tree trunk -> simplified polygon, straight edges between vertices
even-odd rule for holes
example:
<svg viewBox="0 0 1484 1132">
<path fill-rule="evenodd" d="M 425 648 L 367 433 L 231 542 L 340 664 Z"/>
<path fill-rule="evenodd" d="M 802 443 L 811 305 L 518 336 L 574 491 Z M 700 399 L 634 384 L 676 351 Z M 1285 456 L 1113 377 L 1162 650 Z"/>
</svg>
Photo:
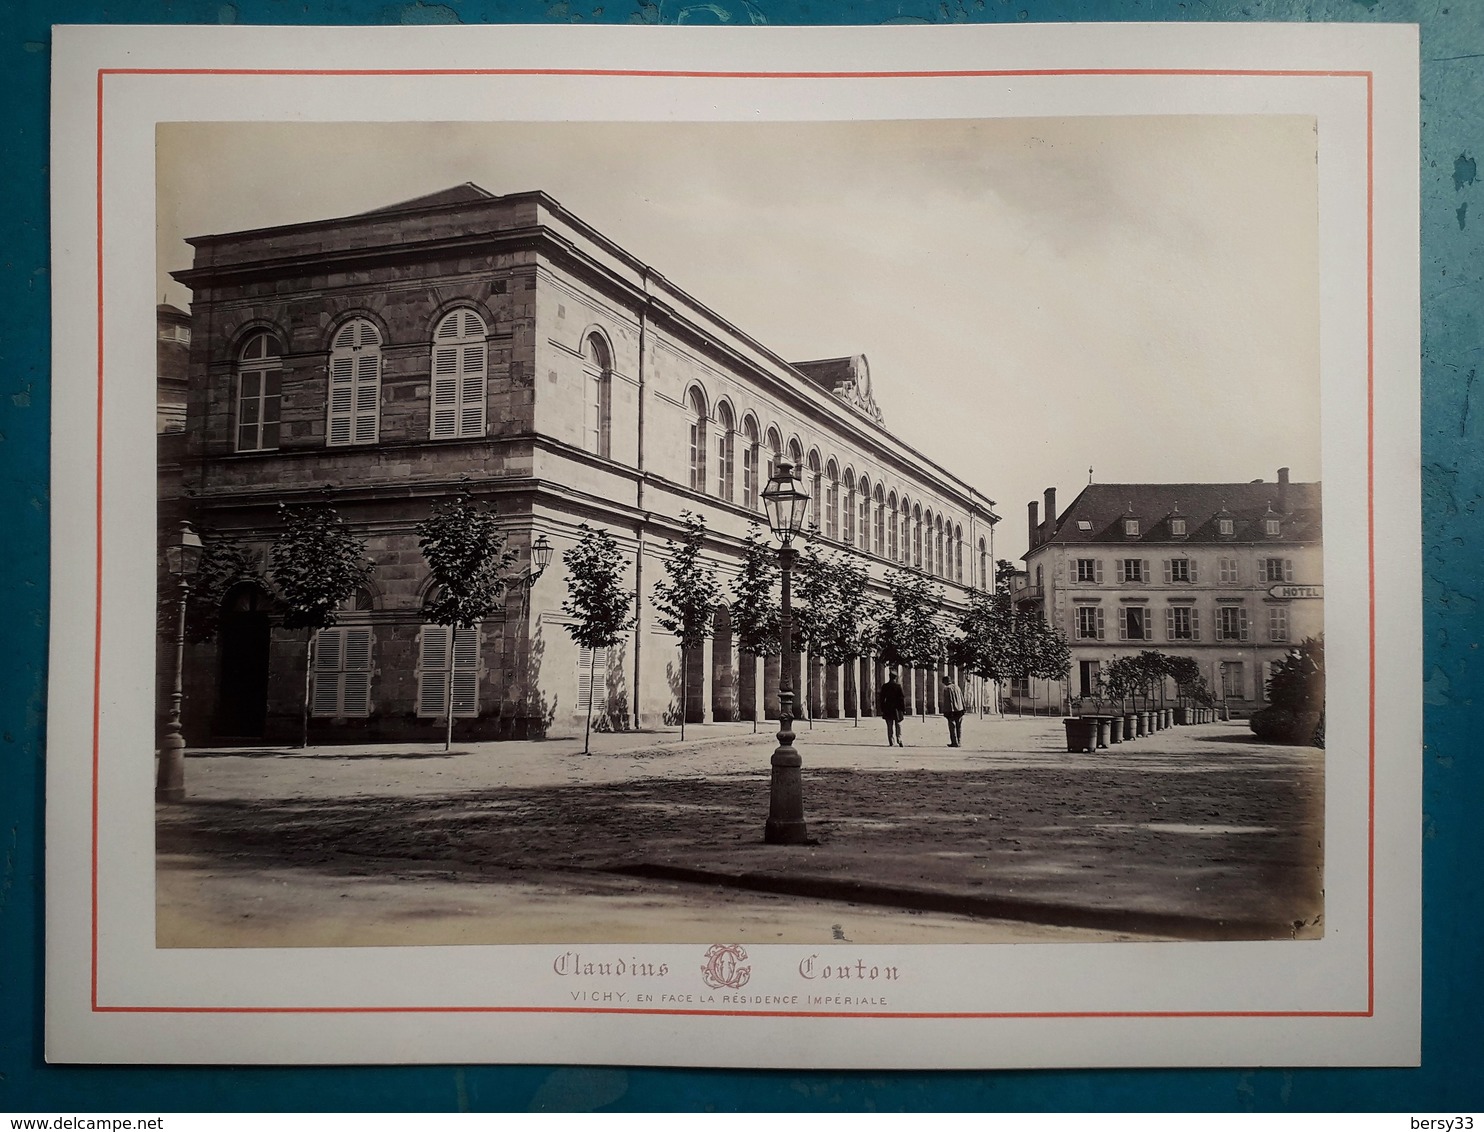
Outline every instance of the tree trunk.
<svg viewBox="0 0 1484 1132">
<path fill-rule="evenodd" d="M 300 749 L 307 748 L 310 711 L 311 685 L 311 680 L 314 658 L 314 630 L 308 628 L 306 647 L 306 667 L 301 722 L 301 738 Z"/>
<path fill-rule="evenodd" d="M 595 647 L 590 650 L 589 695 L 589 702 L 585 727 L 584 744 L 584 755 L 590 755 L 590 738 L 592 707 L 594 695 L 593 691 L 597 653 L 597 648 Z"/>
<path fill-rule="evenodd" d="M 683 638 L 681 642 L 682 654 L 682 686 L 680 696 L 680 738 L 683 743 L 685 736 L 685 725 L 688 712 L 688 651 Z"/>
<path fill-rule="evenodd" d="M 454 638 L 457 628 L 451 625 L 449 643 L 449 663 L 446 693 L 446 719 L 445 752 L 450 752 L 453 726 L 455 669 L 456 661 L 456 650 Z"/>
</svg>

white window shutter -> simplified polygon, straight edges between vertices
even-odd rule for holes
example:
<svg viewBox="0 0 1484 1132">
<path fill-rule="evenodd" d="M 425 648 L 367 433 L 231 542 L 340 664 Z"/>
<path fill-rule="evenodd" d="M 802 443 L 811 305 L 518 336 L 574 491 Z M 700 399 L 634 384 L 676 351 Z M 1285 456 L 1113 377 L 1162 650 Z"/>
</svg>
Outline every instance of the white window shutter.
<svg viewBox="0 0 1484 1132">
<path fill-rule="evenodd" d="M 342 630 L 326 629 L 315 634 L 314 645 L 313 684 L 311 699 L 311 713 L 316 716 L 336 716 L 339 703 L 339 677 L 342 653 Z"/>
<path fill-rule="evenodd" d="M 1187 571 L 1188 569 L 1188 578 L 1189 582 L 1194 583 L 1198 582 L 1197 571 L 1197 562 L 1195 558 L 1191 558 L 1188 562 Z"/>
<path fill-rule="evenodd" d="M 333 357 L 331 364 L 329 398 L 329 414 L 327 443 L 337 445 L 350 443 L 353 434 L 352 421 L 354 413 L 354 360 L 350 354 Z"/>
<path fill-rule="evenodd" d="M 1147 583 L 1152 581 L 1152 577 L 1151 564 L 1150 560 L 1142 560 L 1142 569 L 1140 581 Z"/>
<path fill-rule="evenodd" d="M 453 658 L 453 708 L 456 717 L 472 717 L 478 714 L 477 680 L 478 674 L 479 630 L 475 628 L 459 628 L 454 631 Z"/>
<path fill-rule="evenodd" d="M 1117 561 L 1117 582 L 1122 583 L 1126 582 L 1125 568 L 1126 560 L 1120 558 Z"/>
<path fill-rule="evenodd" d="M 1171 584 L 1173 576 L 1173 560 L 1167 559 L 1163 561 L 1163 579 L 1165 584 Z"/>
<path fill-rule="evenodd" d="M 1094 559 L 1094 582 L 1100 584 L 1103 582 L 1103 565 L 1101 559 Z"/>
<path fill-rule="evenodd" d="M 1104 639 L 1104 611 L 1100 605 L 1096 610 L 1096 637 L 1100 640 Z"/>
<path fill-rule="evenodd" d="M 1238 615 L 1239 637 L 1241 641 L 1248 641 L 1248 621 L 1247 610 L 1243 607 L 1239 607 L 1237 611 Z"/>
<path fill-rule="evenodd" d="M 1176 613 L 1174 607 L 1166 607 L 1166 621 L 1167 639 L 1172 641 L 1176 639 Z"/>
<path fill-rule="evenodd" d="M 1190 619 L 1191 639 L 1197 641 L 1200 639 L 1198 613 L 1198 609 L 1192 607 L 1190 610 Z"/>
<path fill-rule="evenodd" d="M 418 716 L 444 716 L 446 702 L 449 647 L 449 630 L 445 626 L 429 624 L 423 626 L 421 633 L 418 684 Z"/>
<path fill-rule="evenodd" d="M 441 346 L 434 349 L 431 384 L 431 425 L 430 434 L 433 439 L 454 437 L 457 433 L 458 419 L 458 378 L 459 352 L 456 347 Z"/>
<path fill-rule="evenodd" d="M 354 443 L 373 443 L 377 440 L 379 424 L 380 364 L 379 350 L 369 346 L 356 357 L 355 366 L 353 424 Z"/>
<path fill-rule="evenodd" d="M 1128 611 L 1126 607 L 1120 607 L 1118 611 L 1119 617 L 1119 640 L 1128 640 Z"/>
<path fill-rule="evenodd" d="M 459 402 L 459 435 L 465 437 L 483 436 L 485 432 L 486 372 L 485 347 L 483 343 L 464 346 L 461 370 Z"/>
<path fill-rule="evenodd" d="M 372 668 L 371 661 L 371 631 L 369 627 L 352 627 L 344 630 L 343 684 L 342 713 L 346 716 L 364 717 L 370 713 L 369 691 Z"/>
<path fill-rule="evenodd" d="M 1293 565 L 1292 560 L 1284 559 L 1283 564 L 1284 582 L 1293 582 Z"/>
</svg>

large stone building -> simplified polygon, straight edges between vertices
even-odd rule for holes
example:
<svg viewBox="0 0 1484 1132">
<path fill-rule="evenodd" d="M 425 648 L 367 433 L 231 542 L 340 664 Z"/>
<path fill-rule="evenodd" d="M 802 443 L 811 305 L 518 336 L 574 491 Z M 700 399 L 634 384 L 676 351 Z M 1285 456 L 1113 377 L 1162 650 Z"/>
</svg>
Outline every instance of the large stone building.
<svg viewBox="0 0 1484 1132">
<path fill-rule="evenodd" d="M 894 568 L 921 568 L 942 583 L 950 611 L 989 576 L 995 518 L 990 500 L 883 428 L 864 356 L 788 363 L 539 191 L 497 196 L 468 184 L 366 214 L 192 239 L 195 264 L 175 277 L 192 289 L 189 393 L 181 484 L 188 512 L 209 537 L 229 536 L 263 557 L 278 526 L 277 504 L 330 502 L 368 544 L 374 578 L 317 646 L 312 699 L 318 739 L 438 735 L 446 680 L 452 679 L 461 734 L 496 737 L 559 733 L 582 725 L 590 699 L 612 727 L 671 721 L 749 718 L 776 711 L 777 665 L 738 653 L 722 606 L 711 639 L 690 658 L 687 689 L 676 640 L 658 627 L 650 596 L 685 510 L 706 517 L 709 557 L 730 585 L 750 522 L 764 521 L 759 493 L 779 460 L 800 467 L 824 542 L 859 555 L 877 584 Z M 305 680 L 305 636 L 278 627 L 269 590 L 247 581 L 227 593 L 215 639 L 192 647 L 187 668 L 187 734 L 191 741 L 295 734 Z M 434 504 L 465 487 L 493 506 L 524 570 L 538 536 L 555 546 L 553 565 L 530 584 L 513 586 L 502 614 L 455 638 L 423 618 L 430 582 L 414 528 Z M 586 525 L 607 529 L 620 543 L 640 605 L 629 640 L 597 660 L 598 679 L 588 687 L 588 661 L 565 633 L 563 555 Z M 811 709 L 822 717 L 870 710 L 879 667 L 869 658 L 842 671 L 811 664 Z M 933 673 L 914 680 L 918 705 L 932 708 Z"/>
<path fill-rule="evenodd" d="M 1013 591 L 1022 607 L 1040 609 L 1068 638 L 1072 654 L 1069 695 L 1090 696 L 1101 667 L 1114 657 L 1148 649 L 1196 659 L 1211 689 L 1237 714 L 1262 706 L 1270 667 L 1303 639 L 1323 633 L 1321 504 L 1319 483 L 1290 483 L 1288 468 L 1281 468 L 1275 482 L 1172 484 L 1089 484 L 1058 518 L 1054 488 L 1045 492 L 1046 519 L 1040 520 L 1037 500 L 1028 504 L 1029 546 Z M 1058 689 L 1041 688 L 1040 699 L 1061 699 Z"/>
</svg>

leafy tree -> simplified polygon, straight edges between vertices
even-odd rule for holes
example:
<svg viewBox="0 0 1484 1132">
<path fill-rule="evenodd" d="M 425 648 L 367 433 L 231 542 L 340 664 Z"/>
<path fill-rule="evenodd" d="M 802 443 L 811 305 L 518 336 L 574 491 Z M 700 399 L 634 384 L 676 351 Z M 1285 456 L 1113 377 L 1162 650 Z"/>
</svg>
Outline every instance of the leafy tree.
<svg viewBox="0 0 1484 1132">
<path fill-rule="evenodd" d="M 680 541 L 668 540 L 670 553 L 664 565 L 667 578 L 655 582 L 653 597 L 658 623 L 677 638 L 682 652 L 682 672 L 680 706 L 681 737 L 683 741 L 687 713 L 689 653 L 700 647 L 711 632 L 715 607 L 720 600 L 721 592 L 716 573 L 701 557 L 707 527 L 704 518 L 689 511 L 683 511 L 680 517 L 685 531 Z"/>
<path fill-rule="evenodd" d="M 1266 740 L 1324 746 L 1325 674 L 1324 639 L 1322 634 L 1316 638 L 1307 638 L 1275 664 L 1268 685 L 1269 707 L 1253 714 L 1249 724 L 1258 737 Z"/>
<path fill-rule="evenodd" d="M 493 513 L 484 502 L 476 503 L 465 489 L 458 494 L 435 505 L 428 518 L 418 525 L 419 545 L 436 586 L 424 614 L 431 623 L 448 626 L 455 635 L 459 629 L 475 630 L 497 610 L 509 584 L 507 573 L 517 556 L 507 545 Z M 446 720 L 445 751 L 451 747 L 454 713 L 454 662 L 451 644 L 449 673 L 446 683 Z"/>
<path fill-rule="evenodd" d="M 598 650 L 616 646 L 633 623 L 632 611 L 633 593 L 623 585 L 625 562 L 615 541 L 606 530 L 592 530 L 584 522 L 580 540 L 562 554 L 568 575 L 568 593 L 562 604 L 563 612 L 576 620 L 564 627 L 577 645 L 590 650 L 589 699 L 584 739 L 584 754 L 590 754 L 590 737 L 595 670 Z"/>
<path fill-rule="evenodd" d="M 1033 632 L 1034 676 L 1040 679 L 1063 682 L 1068 678 L 1071 665 L 1070 646 L 1064 634 L 1056 627 L 1036 615 L 1036 626 Z"/>
<path fill-rule="evenodd" d="M 1166 657 L 1156 650 L 1141 650 L 1134 659 L 1140 679 L 1140 684 L 1146 707 L 1152 707 L 1157 688 L 1159 695 L 1159 703 L 1163 704 L 1165 678 L 1167 674 Z"/>
<path fill-rule="evenodd" d="M 354 534 L 334 509 L 327 505 L 290 506 L 279 504 L 279 516 L 282 527 L 273 542 L 269 555 L 269 576 L 284 606 L 283 621 L 285 628 L 306 630 L 306 662 L 302 719 L 301 746 L 307 746 L 314 636 L 319 630 L 336 625 L 338 607 L 358 589 L 368 584 L 374 565 L 367 559 L 365 542 Z"/>
<path fill-rule="evenodd" d="M 816 616 L 809 644 L 811 651 L 832 666 L 852 663 L 871 647 L 871 636 L 875 629 L 873 604 L 866 599 L 868 576 L 864 568 L 845 555 L 837 553 L 820 563 L 818 575 L 823 598 L 821 605 L 827 616 Z M 857 687 L 855 720 L 858 727 L 860 699 L 865 690 Z"/>
<path fill-rule="evenodd" d="M 886 662 L 910 669 L 930 666 L 936 661 L 943 647 L 943 632 L 936 613 L 942 601 L 941 590 L 924 575 L 916 572 L 896 571 L 886 579 L 888 595 L 886 605 L 875 627 L 875 652 Z"/>
<path fill-rule="evenodd" d="M 754 521 L 749 527 L 744 547 L 742 569 L 732 587 L 731 622 L 738 649 L 755 657 L 773 656 L 781 652 L 781 614 L 779 602 L 774 593 L 778 580 L 777 553 L 762 533 L 758 524 Z M 753 710 L 753 729 L 756 733 L 759 711 Z"/>
<path fill-rule="evenodd" d="M 1165 672 L 1175 683 L 1178 695 L 1182 701 L 1203 702 L 1202 696 L 1209 698 L 1209 691 L 1199 665 L 1192 657 L 1168 656 L 1165 659 Z"/>
</svg>

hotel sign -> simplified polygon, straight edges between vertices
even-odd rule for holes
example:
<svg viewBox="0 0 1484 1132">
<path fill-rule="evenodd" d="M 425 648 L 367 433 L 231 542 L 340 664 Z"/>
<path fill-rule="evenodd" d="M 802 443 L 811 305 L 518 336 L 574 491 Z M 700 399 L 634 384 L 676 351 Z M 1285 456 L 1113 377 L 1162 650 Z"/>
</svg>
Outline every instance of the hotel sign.
<svg viewBox="0 0 1484 1132">
<path fill-rule="evenodd" d="M 1270 596 L 1281 599 L 1317 599 L 1323 597 L 1322 585 L 1311 585 L 1281 584 L 1270 587 L 1269 592 Z"/>
</svg>

